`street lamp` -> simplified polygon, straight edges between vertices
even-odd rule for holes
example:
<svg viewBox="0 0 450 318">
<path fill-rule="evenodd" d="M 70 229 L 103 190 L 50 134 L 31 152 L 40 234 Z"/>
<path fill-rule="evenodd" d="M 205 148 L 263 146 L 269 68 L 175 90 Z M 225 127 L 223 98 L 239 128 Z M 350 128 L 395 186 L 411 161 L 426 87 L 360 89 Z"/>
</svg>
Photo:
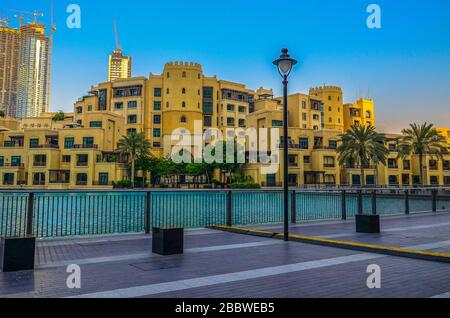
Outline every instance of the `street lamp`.
<svg viewBox="0 0 450 318">
<path fill-rule="evenodd" d="M 284 153 L 283 152 L 284 158 L 284 240 L 287 241 L 289 240 L 289 195 L 288 172 L 288 163 L 289 159 L 288 154 L 288 96 L 287 98 L 288 90 L 287 88 L 288 84 L 288 78 L 294 65 L 298 63 L 296 60 L 291 58 L 286 47 L 281 50 L 281 54 L 279 58 L 272 63 L 277 66 L 279 73 L 283 79 L 283 99 L 284 103 L 283 108 L 283 127 L 284 131 L 283 135 Z"/>
</svg>

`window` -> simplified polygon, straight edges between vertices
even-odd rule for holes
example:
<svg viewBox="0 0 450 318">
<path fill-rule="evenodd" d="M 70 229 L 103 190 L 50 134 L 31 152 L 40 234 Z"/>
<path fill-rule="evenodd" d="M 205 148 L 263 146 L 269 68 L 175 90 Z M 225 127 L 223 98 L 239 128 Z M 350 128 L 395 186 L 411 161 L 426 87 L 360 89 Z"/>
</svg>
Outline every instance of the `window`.
<svg viewBox="0 0 450 318">
<path fill-rule="evenodd" d="M 115 105 L 115 109 L 118 110 L 123 109 L 123 102 L 116 102 Z"/>
<path fill-rule="evenodd" d="M 227 125 L 230 126 L 234 126 L 235 124 L 235 119 L 230 117 L 228 117 L 227 120 Z"/>
<path fill-rule="evenodd" d="M 450 161 L 448 160 L 444 160 L 443 165 L 443 169 L 446 170 L 450 170 Z"/>
<path fill-rule="evenodd" d="M 4 156 L 0 156 L 0 166 L 4 166 Z"/>
<path fill-rule="evenodd" d="M 137 122 L 137 115 L 129 115 L 127 119 L 128 123 L 131 124 L 136 124 Z"/>
<path fill-rule="evenodd" d="M 94 137 L 83 137 L 83 147 L 92 147 L 94 144 Z"/>
<path fill-rule="evenodd" d="M 212 117 L 210 116 L 204 116 L 204 126 L 209 127 L 213 126 L 212 125 Z"/>
<path fill-rule="evenodd" d="M 161 97 L 161 88 L 154 88 L 154 97 Z"/>
<path fill-rule="evenodd" d="M 395 175 L 391 175 L 388 177 L 389 185 L 398 185 L 398 177 Z"/>
<path fill-rule="evenodd" d="M 102 128 L 102 121 L 91 121 L 89 125 L 90 125 L 90 128 Z"/>
<path fill-rule="evenodd" d="M 329 123 L 332 123 L 332 118 L 330 116 L 329 121 Z"/>
<path fill-rule="evenodd" d="M 169 102 L 166 102 L 166 108 L 169 108 Z"/>
<path fill-rule="evenodd" d="M 136 109 L 137 107 L 137 101 L 129 101 L 128 104 L 128 109 Z"/>
<path fill-rule="evenodd" d="M 390 158 L 389 160 L 388 158 L 388 168 L 392 169 L 396 169 L 398 168 L 397 161 L 398 160 Z"/>
<path fill-rule="evenodd" d="M 137 132 L 136 128 L 130 128 L 128 129 L 127 130 L 127 135 L 134 134 L 138 133 Z"/>
<path fill-rule="evenodd" d="M 63 155 L 62 158 L 62 162 L 65 163 L 70 163 L 71 161 L 71 156 L 69 155 Z"/>
<path fill-rule="evenodd" d="M 90 113 L 93 109 L 93 106 L 92 105 L 88 105 L 88 110 Z"/>
<path fill-rule="evenodd" d="M 74 146 L 74 137 L 66 137 L 64 140 L 64 148 L 67 149 L 72 149 Z"/>
<path fill-rule="evenodd" d="M 272 122 L 272 126 L 275 127 L 282 127 L 283 125 L 283 121 L 279 120 L 273 120 Z"/>
<path fill-rule="evenodd" d="M 239 127 L 245 127 L 245 120 L 243 119 L 239 119 L 239 122 L 238 120 Z"/>
<path fill-rule="evenodd" d="M 314 114 L 313 116 L 313 120 L 319 120 L 319 115 L 318 114 Z"/>
<path fill-rule="evenodd" d="M 47 157 L 48 156 L 39 154 L 40 155 L 34 155 L 34 159 L 33 166 L 38 167 L 45 167 L 46 165 L 46 159 Z"/>
<path fill-rule="evenodd" d="M 98 95 L 98 110 L 106 110 L 107 104 L 107 90 L 105 89 L 100 89 Z"/>
<path fill-rule="evenodd" d="M 300 149 L 308 149 L 309 145 L 309 139 L 306 137 L 301 137 L 303 138 L 299 138 L 299 141 Z"/>
<path fill-rule="evenodd" d="M 161 109 L 161 102 L 159 101 L 155 101 L 154 103 L 154 107 L 153 107 L 155 111 L 160 111 Z"/>
<path fill-rule="evenodd" d="M 160 124 L 161 122 L 161 115 L 154 115 L 153 120 L 154 124 Z"/>
<path fill-rule="evenodd" d="M 213 112 L 213 104 L 212 102 L 208 102 L 204 101 L 203 104 L 203 112 L 207 114 L 212 114 Z"/>
<path fill-rule="evenodd" d="M 302 115 L 302 120 L 305 121 L 307 120 L 307 113 L 303 112 Z"/>
<path fill-rule="evenodd" d="M 306 102 L 304 99 L 302 102 L 302 109 L 306 109 Z"/>
<path fill-rule="evenodd" d="M 433 185 L 439 185 L 439 180 L 438 176 L 430 176 L 430 184 Z"/>
<path fill-rule="evenodd" d="M 88 155 L 86 154 L 78 154 L 77 156 L 77 160 L 76 165 L 81 167 L 85 167 L 88 166 Z"/>
<path fill-rule="evenodd" d="M 37 148 L 39 145 L 39 139 L 37 138 L 33 138 L 31 139 L 30 139 L 29 143 L 29 147 L 32 148 Z"/>
<path fill-rule="evenodd" d="M 288 164 L 290 167 L 294 167 L 298 166 L 297 161 L 297 155 L 289 155 L 288 160 L 289 160 Z"/>
<path fill-rule="evenodd" d="M 182 107 L 185 108 L 186 107 L 186 103 L 184 100 L 182 103 Z"/>
<path fill-rule="evenodd" d="M 310 164 L 311 162 L 311 157 L 309 156 L 304 156 L 303 158 L 304 164 Z"/>
<path fill-rule="evenodd" d="M 159 128 L 155 128 L 154 130 L 153 128 L 153 137 L 158 138 L 161 136 L 161 133 Z"/>
<path fill-rule="evenodd" d="M 430 170 L 437 170 L 438 168 L 438 164 L 436 160 L 429 160 L 429 166 Z"/>
<path fill-rule="evenodd" d="M 406 170 L 410 170 L 411 168 L 410 160 L 403 160 L 403 169 Z"/>
<path fill-rule="evenodd" d="M 161 147 L 161 143 L 157 142 L 154 142 L 153 145 L 154 148 L 160 148 Z"/>
<path fill-rule="evenodd" d="M 240 114 L 241 113 L 246 113 L 246 107 L 244 106 L 239 106 L 238 110 Z"/>
<path fill-rule="evenodd" d="M 183 115 L 182 117 L 181 115 L 180 122 L 182 123 L 186 123 L 187 122 L 186 118 L 187 117 Z"/>
<path fill-rule="evenodd" d="M 332 110 L 332 107 L 330 105 L 328 109 L 331 113 Z"/>
<path fill-rule="evenodd" d="M 366 111 L 366 118 L 371 118 L 371 112 L 370 111 Z"/>
<path fill-rule="evenodd" d="M 14 173 L 4 173 L 3 176 L 3 185 L 14 185 Z"/>
<path fill-rule="evenodd" d="M 327 168 L 334 168 L 335 166 L 335 161 L 334 157 L 328 156 L 324 156 L 324 167 Z"/>
<path fill-rule="evenodd" d="M 169 78 L 170 78 L 170 74 L 171 73 L 167 72 L 166 77 Z"/>
<path fill-rule="evenodd" d="M 410 185 L 410 175 L 408 174 L 402 174 L 402 185 Z"/>
<path fill-rule="evenodd" d="M 100 172 L 99 175 L 99 185 L 108 185 L 109 181 L 108 178 L 108 176 L 109 178 L 108 173 L 104 172 Z"/>
<path fill-rule="evenodd" d="M 332 149 L 336 149 L 337 147 L 337 141 L 335 140 L 329 140 L 329 148 Z"/>
<path fill-rule="evenodd" d="M 235 108 L 236 107 L 232 104 L 227 104 L 227 111 L 234 112 Z"/>
<path fill-rule="evenodd" d="M 79 107 L 76 107 L 76 112 L 77 114 L 81 114 L 83 112 L 83 108 L 81 106 L 77 106 Z"/>
<path fill-rule="evenodd" d="M 182 88 L 182 94 L 186 94 L 186 89 L 184 88 Z"/>
<path fill-rule="evenodd" d="M 87 185 L 87 174 L 85 173 L 78 173 L 76 176 L 76 185 Z"/>
<path fill-rule="evenodd" d="M 11 159 L 11 166 L 16 167 L 21 166 L 21 156 L 12 156 Z"/>
<path fill-rule="evenodd" d="M 34 173 L 33 176 L 33 185 L 45 185 L 45 173 Z"/>
<path fill-rule="evenodd" d="M 182 77 L 185 78 L 186 78 L 186 72 L 183 71 L 182 73 Z"/>
</svg>

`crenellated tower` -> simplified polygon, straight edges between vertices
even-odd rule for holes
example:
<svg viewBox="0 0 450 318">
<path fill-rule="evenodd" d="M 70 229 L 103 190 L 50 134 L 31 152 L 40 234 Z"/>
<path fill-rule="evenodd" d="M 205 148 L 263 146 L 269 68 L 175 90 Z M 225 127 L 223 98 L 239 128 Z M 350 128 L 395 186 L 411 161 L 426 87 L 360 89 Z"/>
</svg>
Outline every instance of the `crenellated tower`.
<svg viewBox="0 0 450 318">
<path fill-rule="evenodd" d="M 309 92 L 310 97 L 314 97 L 318 98 L 323 101 L 324 107 L 324 125 L 325 129 L 330 129 L 344 131 L 344 123 L 343 100 L 343 93 L 341 88 L 337 86 L 319 86 L 321 87 L 311 88 Z"/>
</svg>

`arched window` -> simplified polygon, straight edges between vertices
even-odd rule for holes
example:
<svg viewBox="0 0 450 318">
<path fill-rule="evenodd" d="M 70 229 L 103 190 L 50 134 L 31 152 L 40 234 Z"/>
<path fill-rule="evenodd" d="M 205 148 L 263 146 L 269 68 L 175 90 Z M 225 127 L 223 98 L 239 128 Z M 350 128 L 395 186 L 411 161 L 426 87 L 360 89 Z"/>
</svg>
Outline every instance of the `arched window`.
<svg viewBox="0 0 450 318">
<path fill-rule="evenodd" d="M 330 116 L 329 121 L 329 123 L 332 123 L 332 118 Z"/>
<path fill-rule="evenodd" d="M 170 78 L 170 74 L 171 73 L 167 72 L 167 78 Z"/>
<path fill-rule="evenodd" d="M 182 94 L 186 94 L 186 89 L 184 88 L 182 88 Z"/>
<path fill-rule="evenodd" d="M 370 111 L 366 111 L 366 118 L 371 118 L 371 112 Z"/>
<path fill-rule="evenodd" d="M 168 93 L 169 95 L 170 90 L 168 87 L 166 90 L 167 95 Z"/>
<path fill-rule="evenodd" d="M 186 117 L 187 116 L 182 115 L 180 119 L 181 124 L 182 123 L 186 123 L 187 122 Z"/>
<path fill-rule="evenodd" d="M 332 107 L 330 105 L 328 109 L 331 113 L 332 110 Z"/>
<path fill-rule="evenodd" d="M 201 77 L 200 73 L 198 73 L 198 79 L 202 78 Z"/>
<path fill-rule="evenodd" d="M 169 102 L 166 102 L 166 108 L 169 108 Z"/>
<path fill-rule="evenodd" d="M 186 78 L 186 72 L 183 71 L 182 73 L 182 77 L 185 78 Z"/>
<path fill-rule="evenodd" d="M 182 103 L 182 107 L 185 108 L 186 106 L 186 102 L 183 101 Z"/>
</svg>

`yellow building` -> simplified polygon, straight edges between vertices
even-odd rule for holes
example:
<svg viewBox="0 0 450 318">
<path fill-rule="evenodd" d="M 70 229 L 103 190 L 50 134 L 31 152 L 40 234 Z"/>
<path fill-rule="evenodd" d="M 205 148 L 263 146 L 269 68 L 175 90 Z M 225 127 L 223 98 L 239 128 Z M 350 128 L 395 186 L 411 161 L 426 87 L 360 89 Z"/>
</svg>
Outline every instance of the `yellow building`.
<svg viewBox="0 0 450 318">
<path fill-rule="evenodd" d="M 67 113 L 63 120 L 55 121 L 55 113 L 42 112 L 39 117 L 26 117 L 19 121 L 6 117 L 0 119 L 0 188 L 42 188 L 47 189 L 110 188 L 119 181 L 130 178 L 126 161 L 116 150 L 118 141 L 125 135 L 134 132 L 143 132 L 151 144 L 151 153 L 156 156 L 169 156 L 178 140 L 172 140 L 177 129 L 180 135 L 186 132 L 203 134 L 206 128 L 216 128 L 224 135 L 228 128 L 276 128 L 281 138 L 271 143 L 269 135 L 268 149 L 282 150 L 283 109 L 280 97 L 274 97 L 272 89 L 249 89 L 244 84 L 221 80 L 214 76 L 206 76 L 200 64 L 184 62 L 170 62 L 165 65 L 161 74 L 151 74 L 147 77 L 133 77 L 100 83 L 91 87 L 86 95 L 79 98 L 74 104 L 73 113 Z M 375 125 L 374 104 L 372 100 L 361 99 L 352 104 L 343 104 L 343 91 L 337 86 L 325 86 L 311 89 L 308 94 L 295 93 L 288 96 L 289 144 L 289 182 L 290 186 L 306 186 L 319 184 L 334 185 L 342 184 L 355 185 L 361 184 L 360 168 L 352 165 L 339 168 L 336 149 L 340 135 L 353 124 Z M 374 163 L 365 169 L 365 184 L 398 186 L 415 184 L 420 173 L 418 160 L 415 156 L 399 159 L 396 147 L 397 135 L 388 135 L 389 158 L 386 166 Z M 426 184 L 439 185 L 450 185 L 450 157 L 445 155 L 444 160 L 436 162 L 431 158 L 425 158 L 426 164 L 424 168 Z M 281 186 L 283 181 L 282 175 L 283 163 L 279 155 L 274 162 L 281 161 L 277 170 L 269 173 L 260 173 L 266 164 L 246 164 L 242 171 L 264 186 Z M 447 129 L 438 129 L 443 135 L 450 136 Z M 191 153 L 195 155 L 198 149 L 191 147 Z M 247 148 L 253 145 L 247 141 Z"/>
<path fill-rule="evenodd" d="M 352 125 L 357 125 L 366 126 L 368 125 L 375 126 L 374 100 L 361 98 L 353 104 L 346 104 L 342 107 L 344 107 L 344 130 L 346 131 L 350 129 Z"/>
<path fill-rule="evenodd" d="M 129 56 L 123 56 L 121 48 L 113 51 L 109 57 L 108 70 L 108 81 L 114 81 L 120 79 L 126 79 L 131 77 L 132 69 L 132 58 Z"/>
</svg>

